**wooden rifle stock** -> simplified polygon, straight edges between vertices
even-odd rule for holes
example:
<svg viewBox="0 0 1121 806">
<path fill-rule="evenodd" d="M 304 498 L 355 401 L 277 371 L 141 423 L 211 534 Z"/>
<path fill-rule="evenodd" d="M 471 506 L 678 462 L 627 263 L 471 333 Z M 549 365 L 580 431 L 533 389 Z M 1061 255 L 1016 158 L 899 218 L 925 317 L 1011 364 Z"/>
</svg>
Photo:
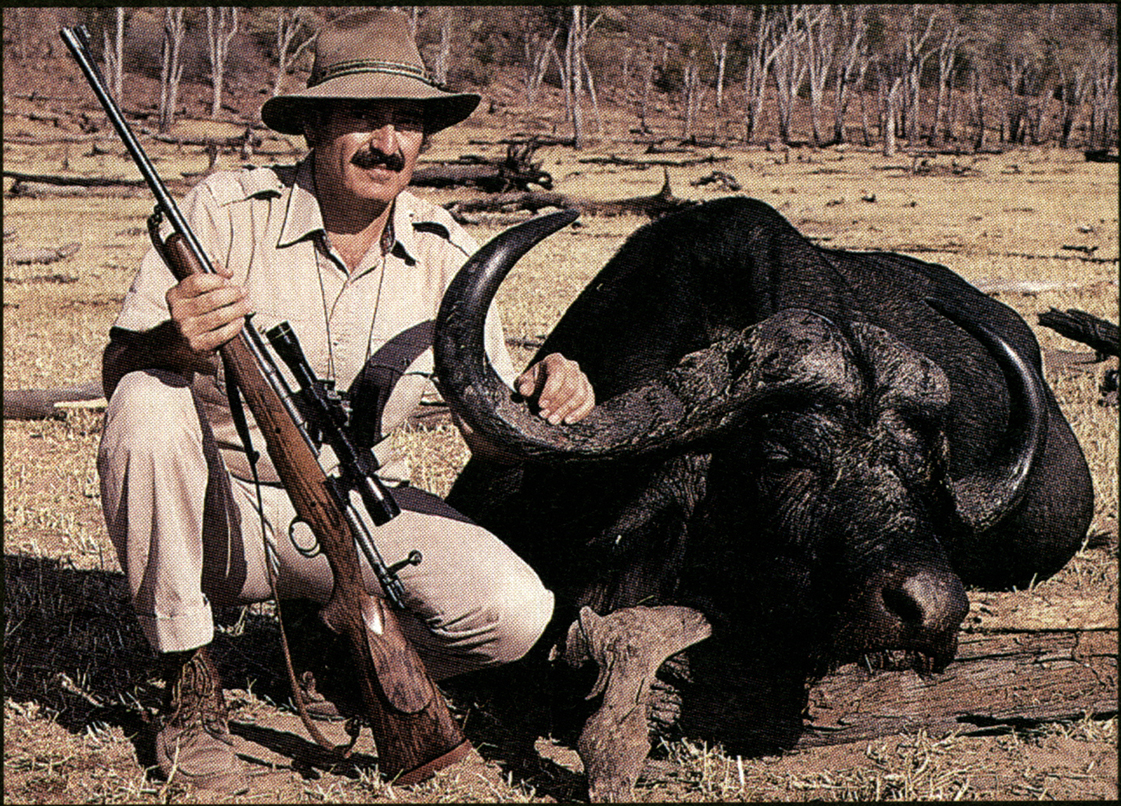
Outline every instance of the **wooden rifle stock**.
<svg viewBox="0 0 1121 806">
<path fill-rule="evenodd" d="M 365 709 L 375 739 L 382 775 L 402 785 L 412 784 L 461 759 L 472 748 L 454 720 L 411 643 L 401 631 L 395 612 L 384 599 L 368 594 L 363 581 L 354 535 L 329 487 L 326 474 L 275 390 L 264 376 L 242 333 L 219 349 L 265 439 L 268 453 L 297 513 L 313 530 L 334 574 L 333 593 L 319 615 L 330 629 L 344 636 L 350 648 Z M 178 233 L 172 233 L 162 249 L 177 280 L 204 270 Z"/>
</svg>

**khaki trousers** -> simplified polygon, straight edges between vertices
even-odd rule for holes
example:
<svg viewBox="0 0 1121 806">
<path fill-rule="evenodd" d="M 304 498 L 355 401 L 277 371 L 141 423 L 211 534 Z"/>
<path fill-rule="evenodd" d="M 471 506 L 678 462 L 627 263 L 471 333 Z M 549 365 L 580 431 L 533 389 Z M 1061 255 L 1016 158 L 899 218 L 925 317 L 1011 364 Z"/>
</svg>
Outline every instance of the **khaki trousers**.
<svg viewBox="0 0 1121 806">
<path fill-rule="evenodd" d="M 129 584 L 134 606 L 146 637 L 157 652 L 188 650 L 211 642 L 213 635 L 212 607 L 258 602 L 271 597 L 255 486 L 226 472 L 208 425 L 188 384 L 177 374 L 152 370 L 127 374 L 116 388 L 107 410 L 98 459 L 103 507 L 108 531 Z M 387 565 L 405 558 L 413 548 L 422 551 L 423 562 L 400 570 L 408 611 L 400 621 L 435 679 L 516 660 L 534 645 L 551 617 L 554 599 L 530 567 L 503 543 L 429 493 L 406 487 L 393 491 L 403 512 L 386 526 L 368 526 Z M 262 484 L 265 535 L 279 559 L 278 589 L 282 598 L 297 597 L 326 602 L 332 588 L 332 574 L 325 556 L 306 557 L 294 547 L 315 548 L 310 529 L 295 520 L 295 511 L 282 488 Z M 383 592 L 363 558 L 367 590 L 378 596 Z"/>
</svg>

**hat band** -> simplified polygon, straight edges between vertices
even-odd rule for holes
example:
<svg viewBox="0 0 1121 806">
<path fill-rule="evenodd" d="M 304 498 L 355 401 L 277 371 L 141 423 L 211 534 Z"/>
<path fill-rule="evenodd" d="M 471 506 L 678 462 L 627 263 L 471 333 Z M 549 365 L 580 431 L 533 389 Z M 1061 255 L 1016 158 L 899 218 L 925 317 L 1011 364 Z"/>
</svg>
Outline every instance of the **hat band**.
<svg viewBox="0 0 1121 806">
<path fill-rule="evenodd" d="M 437 82 L 433 80 L 425 69 L 413 64 L 371 60 L 353 60 L 330 65 L 309 78 L 308 85 L 309 89 L 337 77 L 359 73 L 379 73 L 404 76 L 419 80 L 434 87 L 438 86 Z"/>
</svg>

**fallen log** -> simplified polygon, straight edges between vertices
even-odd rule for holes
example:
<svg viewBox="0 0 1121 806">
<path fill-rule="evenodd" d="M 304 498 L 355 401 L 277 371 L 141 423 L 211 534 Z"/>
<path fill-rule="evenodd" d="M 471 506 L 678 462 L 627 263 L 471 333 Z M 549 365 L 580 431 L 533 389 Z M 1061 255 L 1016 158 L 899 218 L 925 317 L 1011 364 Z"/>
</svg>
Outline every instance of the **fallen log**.
<svg viewBox="0 0 1121 806">
<path fill-rule="evenodd" d="M 1018 630 L 962 634 L 957 658 L 941 675 L 921 676 L 913 671 L 873 672 L 857 664 L 846 665 L 811 689 L 803 734 L 797 746 L 804 747 L 863 741 L 904 731 L 923 729 L 934 735 L 957 731 L 967 734 L 992 733 L 1044 722 L 1077 720 L 1086 715 L 1102 719 L 1118 713 L 1117 668 L 1117 633 L 1115 628 L 1094 629 Z"/>
<path fill-rule="evenodd" d="M 67 408 L 75 407 L 92 402 L 104 401 L 104 394 L 100 381 L 91 381 L 80 386 L 63 388 L 20 390 L 3 390 L 3 418 L 24 420 L 41 419 L 64 419 Z"/>
<path fill-rule="evenodd" d="M 79 250 L 81 245 L 77 242 L 71 242 L 58 247 L 50 247 L 38 249 L 26 249 L 10 250 L 7 254 L 7 263 L 15 265 L 48 264 L 62 260 L 76 254 Z"/>
<path fill-rule="evenodd" d="M 109 177 L 88 177 L 68 175 L 26 173 L 4 169 L 2 173 L 5 178 L 14 178 L 18 182 L 33 183 L 60 186 L 66 186 L 90 188 L 117 187 L 145 187 L 144 179 L 133 179 Z"/>
<path fill-rule="evenodd" d="M 706 156 L 686 159 L 654 158 L 637 158 L 620 157 L 616 155 L 587 157 L 577 161 L 583 164 L 591 164 L 633 167 L 643 169 L 654 166 L 671 167 L 690 167 L 729 161 L 733 158 L 729 156 L 719 156 L 711 154 Z"/>
</svg>

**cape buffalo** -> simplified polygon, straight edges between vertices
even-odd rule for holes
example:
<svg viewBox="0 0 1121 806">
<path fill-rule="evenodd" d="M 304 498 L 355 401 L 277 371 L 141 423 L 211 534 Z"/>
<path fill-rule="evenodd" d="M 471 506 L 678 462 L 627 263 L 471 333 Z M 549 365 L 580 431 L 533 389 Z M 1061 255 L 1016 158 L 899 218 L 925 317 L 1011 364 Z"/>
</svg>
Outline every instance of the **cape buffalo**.
<svg viewBox="0 0 1121 806">
<path fill-rule="evenodd" d="M 1092 515 L 1092 484 L 1083 454 L 1042 377 L 1038 345 L 1022 318 L 943 267 L 896 254 L 822 249 L 809 242 L 762 201 L 728 197 L 667 216 L 636 231 L 575 301 L 540 349 L 577 359 L 596 389 L 599 406 L 581 423 L 555 427 L 539 419 L 496 378 L 482 352 L 482 318 L 503 276 L 533 244 L 575 218 L 568 212 L 535 219 L 500 235 L 472 258 L 449 289 L 437 322 L 436 373 L 452 411 L 526 462 L 508 467 L 473 459 L 455 484 L 448 501 L 498 535 L 528 559 L 558 596 L 560 622 L 575 622 L 565 649 L 607 665 L 668 630 L 687 635 L 647 665 L 708 634 L 682 615 L 698 611 L 712 634 L 662 667 L 660 696 L 679 702 L 679 729 L 743 752 L 789 746 L 799 737 L 807 678 L 865 655 L 878 663 L 926 672 L 943 668 L 956 654 L 957 630 L 969 607 L 963 586 L 1017 587 L 1055 573 L 1078 550 Z"/>
</svg>

